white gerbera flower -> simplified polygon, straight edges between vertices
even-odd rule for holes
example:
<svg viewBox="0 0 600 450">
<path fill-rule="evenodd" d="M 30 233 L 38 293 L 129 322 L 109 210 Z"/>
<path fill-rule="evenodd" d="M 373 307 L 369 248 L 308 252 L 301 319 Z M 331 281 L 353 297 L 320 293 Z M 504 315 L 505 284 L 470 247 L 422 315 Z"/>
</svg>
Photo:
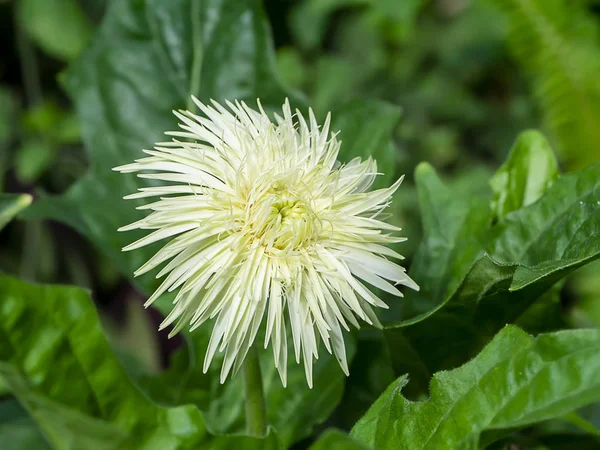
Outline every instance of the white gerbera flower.
<svg viewBox="0 0 600 450">
<path fill-rule="evenodd" d="M 182 131 L 166 133 L 174 139 L 145 152 L 149 156 L 115 169 L 122 172 L 141 172 L 138 177 L 167 181 L 168 185 L 144 188 L 126 198 L 160 197 L 158 201 L 137 208 L 154 211 L 146 217 L 120 230 L 148 229 L 157 230 L 123 249 L 132 250 L 178 234 L 134 274 L 139 276 L 172 259 L 156 276 L 166 278 L 146 304 L 151 304 L 164 292 L 178 290 L 172 311 L 161 325 L 161 329 L 177 321 L 172 335 L 190 323 L 192 331 L 208 320 L 216 318 L 204 364 L 205 373 L 216 351 L 225 352 L 220 382 L 240 367 L 266 314 L 265 348 L 271 340 L 275 364 L 285 386 L 287 359 L 286 326 L 291 328 L 296 361 L 303 359 L 308 383 L 312 387 L 312 363 L 318 356 L 319 340 L 335 355 L 346 375 L 348 370 L 342 327 L 349 331 L 348 322 L 358 328 L 357 317 L 374 326 L 380 326 L 372 307 L 388 307 L 358 279 L 398 297 L 403 296 L 395 286 L 399 284 L 418 289 L 402 267 L 386 258 L 403 258 L 384 244 L 406 240 L 387 233 L 401 230 L 377 218 L 401 183 L 402 178 L 387 189 L 368 191 L 377 173 L 375 161 L 354 159 L 345 166 L 336 162 L 341 143 L 329 132 L 330 116 L 320 130 L 311 109 L 308 123 L 299 111 L 293 116 L 288 101 L 283 106 L 283 117 L 275 115 L 276 123 L 272 122 L 259 104 L 258 112 L 239 102 L 227 103 L 229 110 L 214 101 L 208 106 L 193 98 L 205 117 L 186 111 L 176 112 Z"/>
</svg>

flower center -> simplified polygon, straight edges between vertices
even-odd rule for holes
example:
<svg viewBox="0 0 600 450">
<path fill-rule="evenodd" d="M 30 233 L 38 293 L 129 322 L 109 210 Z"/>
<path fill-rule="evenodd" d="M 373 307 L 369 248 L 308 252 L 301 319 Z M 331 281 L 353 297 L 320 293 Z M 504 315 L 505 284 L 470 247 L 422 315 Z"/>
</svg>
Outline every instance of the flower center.
<svg viewBox="0 0 600 450">
<path fill-rule="evenodd" d="M 275 189 L 265 194 L 251 209 L 248 224 L 253 235 L 265 246 L 267 251 L 293 251 L 309 244 L 315 240 L 318 228 L 318 222 L 315 218 L 309 206 L 306 202 L 284 190 Z"/>
<path fill-rule="evenodd" d="M 307 212 L 306 205 L 302 201 L 288 198 L 283 196 L 272 204 L 270 209 L 270 213 L 273 217 L 279 215 L 284 223 L 292 220 L 301 219 Z"/>
</svg>

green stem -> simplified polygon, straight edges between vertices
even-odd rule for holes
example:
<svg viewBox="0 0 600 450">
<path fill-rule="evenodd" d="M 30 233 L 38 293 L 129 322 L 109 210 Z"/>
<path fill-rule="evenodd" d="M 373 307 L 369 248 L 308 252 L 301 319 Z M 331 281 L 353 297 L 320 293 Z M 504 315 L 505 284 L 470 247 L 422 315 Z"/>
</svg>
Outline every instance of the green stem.
<svg viewBox="0 0 600 450">
<path fill-rule="evenodd" d="M 243 369 L 246 418 L 247 433 L 254 436 L 264 436 L 266 433 L 267 422 L 266 415 L 266 408 L 263 389 L 261 373 L 257 349 L 252 345 L 245 359 Z"/>
</svg>

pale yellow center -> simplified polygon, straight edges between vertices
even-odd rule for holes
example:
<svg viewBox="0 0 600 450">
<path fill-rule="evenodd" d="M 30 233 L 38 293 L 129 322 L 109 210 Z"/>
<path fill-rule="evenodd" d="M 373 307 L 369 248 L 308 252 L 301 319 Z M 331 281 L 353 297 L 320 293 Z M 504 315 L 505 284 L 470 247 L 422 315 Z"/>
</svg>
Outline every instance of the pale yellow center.
<svg viewBox="0 0 600 450">
<path fill-rule="evenodd" d="M 294 251 L 310 244 L 317 238 L 318 222 L 306 201 L 291 193 L 287 189 L 282 189 L 277 186 L 266 192 L 247 208 L 245 224 L 249 233 L 263 245 L 267 250 Z"/>
</svg>

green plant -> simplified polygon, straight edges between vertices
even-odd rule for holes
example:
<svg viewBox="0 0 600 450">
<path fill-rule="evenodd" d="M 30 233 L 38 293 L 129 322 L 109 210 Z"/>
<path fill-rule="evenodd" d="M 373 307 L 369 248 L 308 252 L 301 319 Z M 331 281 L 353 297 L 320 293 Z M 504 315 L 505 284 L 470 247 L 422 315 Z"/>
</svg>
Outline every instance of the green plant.
<svg viewBox="0 0 600 450">
<path fill-rule="evenodd" d="M 0 89 L 0 191 L 0 223 L 0 447 L 11 449 L 397 449 L 600 449 L 600 358 L 598 260 L 600 256 L 600 165 L 598 161 L 598 14 L 589 1 L 496 0 L 472 3 L 452 0 L 409 1 L 313 0 L 297 4 L 254 0 L 112 0 L 98 28 L 99 3 L 82 0 L 0 2 L 0 8 L 16 17 L 14 59 L 21 63 L 22 86 L 4 80 Z M 304 113 L 313 105 L 319 125 L 331 109 L 333 130 L 341 142 L 339 163 L 372 157 L 378 161 L 375 188 L 388 187 L 405 174 L 405 182 L 377 218 L 402 228 L 408 240 L 397 248 L 421 290 L 397 299 L 382 282 L 372 290 L 391 307 L 377 312 L 382 328 L 367 326 L 343 334 L 349 377 L 321 341 L 310 389 L 303 367 L 288 357 L 286 388 L 281 383 L 271 350 L 253 346 L 249 371 L 221 384 L 220 370 L 226 355 L 217 351 L 212 364 L 203 371 L 213 326 L 209 321 L 191 332 L 186 328 L 171 342 L 157 326 L 172 310 L 177 290 L 162 296 L 145 311 L 141 305 L 159 285 L 154 272 L 133 279 L 133 273 L 159 249 L 153 245 L 124 253 L 121 248 L 145 234 L 139 230 L 119 234 L 118 228 L 145 217 L 144 200 L 124 201 L 123 196 L 159 182 L 111 170 L 140 158 L 178 124 L 171 110 L 195 110 L 190 94 L 207 101 L 242 100 L 254 107 L 258 97 L 270 118 L 287 98 Z M 260 325 L 256 341 L 264 342 L 268 330 Z M 296 340 L 288 326 L 288 347 Z"/>
</svg>

